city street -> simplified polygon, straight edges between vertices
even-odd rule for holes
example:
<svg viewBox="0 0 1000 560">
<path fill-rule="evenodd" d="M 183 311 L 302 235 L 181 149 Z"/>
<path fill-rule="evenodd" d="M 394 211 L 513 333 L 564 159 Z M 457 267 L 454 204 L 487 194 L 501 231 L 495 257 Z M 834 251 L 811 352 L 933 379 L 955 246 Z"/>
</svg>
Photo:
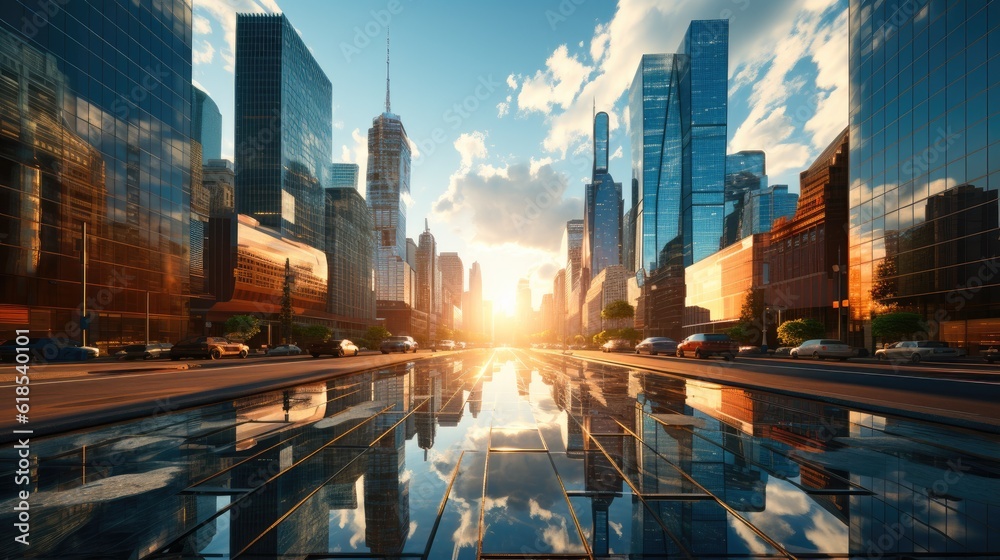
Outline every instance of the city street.
<svg viewBox="0 0 1000 560">
<path fill-rule="evenodd" d="M 31 493 L 33 550 L 42 557 L 74 557 L 74 551 L 101 551 L 110 557 L 259 559 L 283 557 L 340 557 L 486 558 L 502 555 L 537 558 L 589 558 L 631 553 L 631 558 L 846 557 L 878 553 L 876 517 L 902 511 L 913 532 L 936 537 L 923 541 L 927 551 L 986 559 L 1000 549 L 1000 528 L 989 512 L 999 506 L 1000 436 L 767 391 L 688 379 L 544 352 L 498 349 L 410 357 L 371 371 L 350 373 L 183 410 L 156 412 L 136 420 L 31 441 L 37 482 Z M 249 372 L 250 364 L 223 365 L 202 371 L 220 379 Z M 5 479 L 14 476 L 13 449 L 7 447 L 2 456 Z M 291 360 L 282 367 L 307 368 L 308 360 Z M 5 502 L 0 522 L 10 524 L 12 512 Z M 0 555 L 5 558 L 16 546 L 4 541 Z"/>
</svg>

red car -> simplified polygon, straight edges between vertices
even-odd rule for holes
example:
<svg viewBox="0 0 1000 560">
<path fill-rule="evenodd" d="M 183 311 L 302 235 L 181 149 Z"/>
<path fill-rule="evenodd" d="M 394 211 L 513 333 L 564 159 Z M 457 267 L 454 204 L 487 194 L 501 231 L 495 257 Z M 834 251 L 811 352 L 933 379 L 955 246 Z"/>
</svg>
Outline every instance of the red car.
<svg viewBox="0 0 1000 560">
<path fill-rule="evenodd" d="M 689 336 L 678 344 L 676 352 L 677 357 L 682 358 L 689 354 L 697 358 L 707 358 L 714 355 L 722 356 L 727 361 L 734 359 L 739 350 L 738 344 L 726 334 L 720 333 L 700 333 Z"/>
</svg>

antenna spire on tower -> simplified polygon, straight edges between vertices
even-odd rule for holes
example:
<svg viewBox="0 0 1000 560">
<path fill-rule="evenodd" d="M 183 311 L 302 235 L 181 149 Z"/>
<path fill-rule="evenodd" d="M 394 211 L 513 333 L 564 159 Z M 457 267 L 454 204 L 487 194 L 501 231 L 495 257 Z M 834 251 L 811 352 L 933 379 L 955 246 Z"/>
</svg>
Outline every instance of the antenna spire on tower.
<svg viewBox="0 0 1000 560">
<path fill-rule="evenodd" d="M 386 99 L 385 101 L 386 113 L 391 113 L 390 96 L 390 76 L 389 72 L 390 66 L 390 39 L 388 25 L 387 28 L 387 49 L 386 64 L 387 68 L 386 73 Z"/>
</svg>

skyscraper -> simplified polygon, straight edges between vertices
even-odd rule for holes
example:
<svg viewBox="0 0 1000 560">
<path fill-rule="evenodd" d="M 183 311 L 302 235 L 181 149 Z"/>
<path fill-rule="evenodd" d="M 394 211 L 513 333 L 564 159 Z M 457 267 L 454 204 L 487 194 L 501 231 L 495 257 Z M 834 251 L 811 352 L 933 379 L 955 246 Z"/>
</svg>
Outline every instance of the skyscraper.
<svg viewBox="0 0 1000 560">
<path fill-rule="evenodd" d="M 463 317 L 465 321 L 467 332 L 473 335 L 481 335 L 486 334 L 486 327 L 484 311 L 482 280 L 482 272 L 479 262 L 474 262 L 469 271 L 469 293 L 467 306 L 463 305 Z"/>
<path fill-rule="evenodd" d="M 429 341 L 436 338 L 436 329 L 441 309 L 441 272 L 439 268 L 436 241 L 428 226 L 425 223 L 425 231 L 421 233 L 416 257 L 417 261 L 416 265 L 417 279 L 415 308 L 428 316 L 427 332 L 423 333 Z"/>
<path fill-rule="evenodd" d="M 343 337 L 359 337 L 374 323 L 376 316 L 375 297 L 373 220 L 367 204 L 357 189 L 348 187 L 326 188 L 325 228 L 328 275 L 327 294 L 327 310 L 333 315 L 335 335 Z"/>
<path fill-rule="evenodd" d="M 766 157 L 764 151 L 743 151 L 726 156 L 726 165 L 723 230 L 719 246 L 720 250 L 734 243 L 743 237 L 740 233 L 741 224 L 743 220 L 745 195 L 749 192 L 758 191 L 767 188 L 766 163 Z"/>
<path fill-rule="evenodd" d="M 584 234 L 584 220 L 576 219 L 567 222 L 562 241 L 562 248 L 566 261 L 565 273 L 566 317 L 567 322 L 566 331 L 567 336 L 574 336 L 579 334 L 582 326 L 581 319 L 581 312 L 585 290 L 583 279 L 583 273 L 582 258 Z"/>
<path fill-rule="evenodd" d="M 607 171 L 608 159 L 608 113 L 600 112 L 594 116 L 594 156 L 592 181 L 585 186 L 585 205 L 583 251 L 582 264 L 587 283 L 602 270 L 608 266 L 621 264 L 621 241 L 623 204 L 621 183 L 616 183 Z"/>
<path fill-rule="evenodd" d="M 442 284 L 445 289 L 452 296 L 445 303 L 461 308 L 462 306 L 462 295 L 465 290 L 465 272 L 463 262 L 457 253 L 453 252 L 444 252 L 439 255 L 439 264 L 442 274 Z"/>
<path fill-rule="evenodd" d="M 770 232 L 773 222 L 782 217 L 789 218 L 795 215 L 798 198 L 798 194 L 788 192 L 788 185 L 774 185 L 766 189 L 758 191 L 750 191 L 745 194 L 743 215 L 740 227 L 740 239 L 756 234 Z"/>
<path fill-rule="evenodd" d="M 351 188 L 358 189 L 359 166 L 355 163 L 331 163 L 327 187 L 338 188 Z"/>
<path fill-rule="evenodd" d="M 159 2 L 6 2 L 0 10 L 0 119 L 4 124 L 0 154 L 0 189 L 4 216 L 0 221 L 0 307 L 0 332 L 29 328 L 40 337 L 46 332 L 60 340 L 83 340 L 101 347 L 146 339 L 146 294 L 155 320 L 149 323 L 150 340 L 176 340 L 188 332 L 190 203 L 192 168 L 202 162 L 192 161 L 191 96 L 191 1 L 167 0 Z M 87 321 L 81 321 L 80 302 L 100 297 L 100 306 L 87 305 Z M 84 247 L 88 252 L 85 269 L 82 260 Z M 37 30 L 30 22 L 44 22 Z"/>
<path fill-rule="evenodd" d="M 325 200 L 323 179 L 332 155 L 332 85 L 289 21 L 282 15 L 237 14 L 236 38 L 235 112 L 236 204 L 238 212 L 255 218 L 262 225 L 276 230 L 283 236 L 322 249 Z"/>
<path fill-rule="evenodd" d="M 680 76 L 682 155 L 682 178 L 681 201 L 682 227 L 685 266 L 693 264 L 717 251 L 722 234 L 725 190 L 728 95 L 728 20 L 692 20 L 678 51 L 680 58 Z"/>
<path fill-rule="evenodd" d="M 850 1 L 850 71 L 849 241 L 850 343 L 871 346 L 872 315 L 898 310 L 919 313 L 932 324 L 926 335 L 976 353 L 980 344 L 991 344 L 1000 330 L 1000 277 L 987 265 L 1000 255 L 996 194 L 1000 186 L 996 154 L 1000 153 L 1000 71 L 997 67 L 997 2 L 950 2 L 938 0 L 913 3 L 912 10 L 896 9 L 873 0 Z M 975 284 L 975 295 L 955 301 L 955 293 Z M 949 207 L 948 216 L 938 211 Z M 874 541 L 882 535 L 869 534 Z"/>
<path fill-rule="evenodd" d="M 202 159 L 200 163 L 204 164 L 211 160 L 221 159 L 222 128 L 222 114 L 214 101 L 207 93 L 196 87 L 192 86 L 192 137 L 202 145 Z"/>
</svg>

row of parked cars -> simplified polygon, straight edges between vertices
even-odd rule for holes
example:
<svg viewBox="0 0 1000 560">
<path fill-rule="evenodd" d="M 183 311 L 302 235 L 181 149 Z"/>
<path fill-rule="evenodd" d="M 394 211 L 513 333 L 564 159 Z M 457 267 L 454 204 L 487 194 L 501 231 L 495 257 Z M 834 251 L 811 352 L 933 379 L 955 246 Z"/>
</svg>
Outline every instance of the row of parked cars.
<svg viewBox="0 0 1000 560">
<path fill-rule="evenodd" d="M 672 355 L 682 358 L 687 357 L 693 357 L 701 359 L 719 355 L 726 360 L 731 360 L 739 353 L 739 346 L 729 335 L 722 333 L 700 333 L 689 336 L 679 343 L 668 337 L 650 337 L 643 340 L 633 346 L 628 340 L 614 339 L 604 344 L 601 348 L 603 352 L 628 351 L 634 350 L 636 354 L 646 353 L 653 356 L 661 354 Z"/>
</svg>

